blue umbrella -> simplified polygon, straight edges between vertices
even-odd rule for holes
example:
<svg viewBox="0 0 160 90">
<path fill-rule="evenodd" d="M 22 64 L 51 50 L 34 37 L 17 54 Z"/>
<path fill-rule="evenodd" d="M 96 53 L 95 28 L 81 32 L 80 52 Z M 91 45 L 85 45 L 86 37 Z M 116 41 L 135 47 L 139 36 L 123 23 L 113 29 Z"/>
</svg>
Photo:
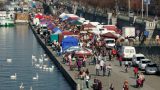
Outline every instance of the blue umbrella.
<svg viewBox="0 0 160 90">
<path fill-rule="evenodd" d="M 57 28 L 56 26 L 53 30 L 52 28 L 52 32 L 55 32 L 59 30 L 58 26 Z"/>
<path fill-rule="evenodd" d="M 64 21 L 68 19 L 69 17 L 65 15 L 66 16 L 62 17 L 62 21 Z"/>
</svg>

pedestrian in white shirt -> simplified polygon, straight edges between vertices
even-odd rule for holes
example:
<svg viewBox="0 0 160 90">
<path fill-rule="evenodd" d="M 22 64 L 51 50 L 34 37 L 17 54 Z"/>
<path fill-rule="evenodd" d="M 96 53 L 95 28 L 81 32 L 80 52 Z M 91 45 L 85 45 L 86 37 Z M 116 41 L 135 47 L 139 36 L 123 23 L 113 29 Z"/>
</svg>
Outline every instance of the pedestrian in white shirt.
<svg viewBox="0 0 160 90">
<path fill-rule="evenodd" d="M 86 87 L 89 88 L 89 80 L 90 78 L 88 74 L 86 74 L 85 79 L 86 83 Z"/>
<path fill-rule="evenodd" d="M 103 70 L 104 62 L 103 60 L 100 60 L 100 66 L 101 70 Z"/>
<path fill-rule="evenodd" d="M 100 66 L 98 62 L 95 67 L 96 71 L 96 75 L 99 76 L 99 74 Z"/>
</svg>

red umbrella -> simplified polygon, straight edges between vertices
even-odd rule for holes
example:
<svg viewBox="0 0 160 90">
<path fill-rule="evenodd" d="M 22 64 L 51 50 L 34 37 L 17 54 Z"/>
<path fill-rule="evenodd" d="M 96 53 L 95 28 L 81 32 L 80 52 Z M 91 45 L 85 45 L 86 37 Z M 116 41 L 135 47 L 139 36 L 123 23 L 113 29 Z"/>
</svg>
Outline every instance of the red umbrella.
<svg viewBox="0 0 160 90">
<path fill-rule="evenodd" d="M 75 53 L 75 55 L 81 56 L 85 55 L 89 56 L 92 55 L 92 51 L 91 51 L 87 49 L 79 49 L 81 50 L 76 50 Z"/>
<path fill-rule="evenodd" d="M 95 26 L 90 23 L 86 24 L 83 25 L 84 29 L 89 29 L 97 27 Z"/>
<path fill-rule="evenodd" d="M 113 38 L 117 39 L 118 37 L 112 33 L 110 32 L 106 33 L 101 35 L 102 37 Z"/>
<path fill-rule="evenodd" d="M 43 15 L 42 14 L 38 14 L 34 16 L 36 17 L 34 18 L 42 19 L 43 17 Z"/>
<path fill-rule="evenodd" d="M 64 35 L 74 35 L 74 33 L 66 30 L 61 33 Z"/>
</svg>

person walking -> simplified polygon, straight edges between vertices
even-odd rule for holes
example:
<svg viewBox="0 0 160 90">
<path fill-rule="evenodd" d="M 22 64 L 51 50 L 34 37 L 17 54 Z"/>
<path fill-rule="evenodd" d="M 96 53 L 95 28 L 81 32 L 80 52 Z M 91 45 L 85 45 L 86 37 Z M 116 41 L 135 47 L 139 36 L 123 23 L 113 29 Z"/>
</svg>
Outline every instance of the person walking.
<svg viewBox="0 0 160 90">
<path fill-rule="evenodd" d="M 129 90 L 128 82 L 129 81 L 125 80 L 123 86 L 123 90 Z"/>
<path fill-rule="evenodd" d="M 96 75 L 99 76 L 100 66 L 98 62 L 95 67 L 96 71 Z"/>
<path fill-rule="evenodd" d="M 101 70 L 103 70 L 104 62 L 103 60 L 100 60 L 100 66 Z"/>
<path fill-rule="evenodd" d="M 109 57 L 109 61 L 113 60 L 112 59 L 112 56 L 110 50 L 108 53 Z"/>
<path fill-rule="evenodd" d="M 108 75 L 108 77 L 111 76 L 111 72 L 112 68 L 110 63 L 107 67 Z"/>
<path fill-rule="evenodd" d="M 122 65 L 122 56 L 120 56 L 118 57 L 120 68 Z"/>
<path fill-rule="evenodd" d="M 106 74 L 106 70 L 107 66 L 105 63 L 103 66 L 103 76 L 107 75 Z"/>
<path fill-rule="evenodd" d="M 90 78 L 88 74 L 85 75 L 86 88 L 89 88 L 89 80 Z"/>
<path fill-rule="evenodd" d="M 85 72 L 88 76 L 89 74 L 89 72 L 88 67 Z"/>
<path fill-rule="evenodd" d="M 77 63 L 78 71 L 82 70 L 81 69 L 82 62 L 78 57 Z"/>
<path fill-rule="evenodd" d="M 128 70 L 129 62 L 126 60 L 124 63 L 125 67 L 125 71 L 127 74 Z"/>
<path fill-rule="evenodd" d="M 99 81 L 95 76 L 93 86 L 93 90 L 98 90 L 98 83 Z"/>
<path fill-rule="evenodd" d="M 133 72 L 134 70 L 134 76 L 136 79 L 138 72 L 138 66 L 135 66 Z"/>
<path fill-rule="evenodd" d="M 141 79 L 141 86 L 142 88 L 145 80 L 145 79 L 144 75 L 141 71 L 139 78 Z"/>
<path fill-rule="evenodd" d="M 114 90 L 114 87 L 112 82 L 109 89 L 110 90 Z"/>
<path fill-rule="evenodd" d="M 102 83 L 99 79 L 98 82 L 98 90 L 102 90 Z"/>
</svg>

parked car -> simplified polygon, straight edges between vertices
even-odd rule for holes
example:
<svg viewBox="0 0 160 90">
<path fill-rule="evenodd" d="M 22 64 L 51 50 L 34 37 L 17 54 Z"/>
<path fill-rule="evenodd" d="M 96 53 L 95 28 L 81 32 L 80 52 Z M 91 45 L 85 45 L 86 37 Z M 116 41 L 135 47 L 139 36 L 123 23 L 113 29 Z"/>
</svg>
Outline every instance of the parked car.
<svg viewBox="0 0 160 90">
<path fill-rule="evenodd" d="M 144 55 L 139 53 L 140 54 L 137 54 L 133 55 L 132 62 L 133 67 L 134 66 L 138 66 L 139 63 L 141 59 L 144 59 L 146 57 Z"/>
<path fill-rule="evenodd" d="M 160 64 L 158 64 L 157 67 L 157 74 L 160 75 Z"/>
<path fill-rule="evenodd" d="M 152 62 L 150 61 L 152 60 L 146 59 L 141 59 L 139 63 L 139 65 L 138 65 L 140 70 L 145 70 L 146 65 Z"/>
<path fill-rule="evenodd" d="M 155 63 L 148 63 L 145 68 L 145 74 L 156 74 L 158 69 L 157 68 L 157 64 Z"/>
</svg>

